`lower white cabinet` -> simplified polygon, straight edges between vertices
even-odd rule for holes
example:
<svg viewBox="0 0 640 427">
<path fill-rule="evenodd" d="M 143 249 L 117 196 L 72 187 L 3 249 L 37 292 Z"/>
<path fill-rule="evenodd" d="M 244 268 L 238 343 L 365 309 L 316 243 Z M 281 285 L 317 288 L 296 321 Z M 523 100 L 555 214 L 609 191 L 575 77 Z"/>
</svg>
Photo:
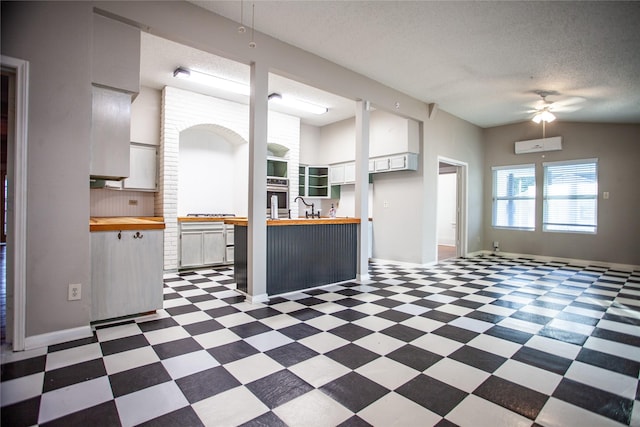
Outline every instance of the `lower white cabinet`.
<svg viewBox="0 0 640 427">
<path fill-rule="evenodd" d="M 163 307 L 163 230 L 125 230 L 123 231 L 103 231 L 91 233 L 91 248 L 92 310 L 91 317 L 92 321 L 102 320 L 154 311 Z"/>
<path fill-rule="evenodd" d="M 224 223 L 220 222 L 182 222 L 180 226 L 180 268 L 198 267 L 208 265 L 223 264 L 233 262 L 233 229 L 231 229 L 231 245 L 229 245 L 228 234 L 229 232 Z"/>
</svg>

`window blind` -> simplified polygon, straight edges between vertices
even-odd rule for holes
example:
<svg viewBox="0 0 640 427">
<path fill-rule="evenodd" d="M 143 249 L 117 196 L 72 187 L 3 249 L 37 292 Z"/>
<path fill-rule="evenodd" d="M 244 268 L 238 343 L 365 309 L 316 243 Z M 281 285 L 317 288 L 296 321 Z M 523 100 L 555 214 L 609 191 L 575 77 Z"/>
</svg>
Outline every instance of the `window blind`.
<svg viewBox="0 0 640 427">
<path fill-rule="evenodd" d="M 531 230 L 535 230 L 535 199 L 536 195 L 535 164 L 524 165 L 492 167 L 493 183 L 493 207 L 492 224 L 494 227 Z"/>
<path fill-rule="evenodd" d="M 544 172 L 543 205 L 543 231 L 597 233 L 597 202 L 598 190 L 597 159 L 582 160 L 562 162 L 551 162 L 543 163 Z"/>
</svg>

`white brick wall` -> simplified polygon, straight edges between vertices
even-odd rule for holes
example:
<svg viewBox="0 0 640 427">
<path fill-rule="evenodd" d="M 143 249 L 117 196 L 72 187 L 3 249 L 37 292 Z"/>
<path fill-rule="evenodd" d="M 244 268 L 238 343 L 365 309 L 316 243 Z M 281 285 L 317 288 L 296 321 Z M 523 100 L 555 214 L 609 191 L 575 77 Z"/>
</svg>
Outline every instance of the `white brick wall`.
<svg viewBox="0 0 640 427">
<path fill-rule="evenodd" d="M 178 195 L 178 157 L 180 132 L 196 125 L 207 125 L 226 139 L 237 144 L 248 143 L 249 135 L 249 107 L 245 105 L 166 86 L 162 94 L 161 141 L 159 176 L 159 190 L 155 207 L 156 214 L 163 216 L 166 224 L 164 243 L 164 269 L 169 270 L 178 268 L 178 228 L 177 217 Z M 293 203 L 293 198 L 297 197 L 299 154 L 300 126 L 299 118 L 270 111 L 268 119 L 268 141 L 280 144 L 291 149 L 288 153 L 290 185 L 290 204 L 292 208 L 292 216 L 297 216 L 297 207 Z"/>
</svg>

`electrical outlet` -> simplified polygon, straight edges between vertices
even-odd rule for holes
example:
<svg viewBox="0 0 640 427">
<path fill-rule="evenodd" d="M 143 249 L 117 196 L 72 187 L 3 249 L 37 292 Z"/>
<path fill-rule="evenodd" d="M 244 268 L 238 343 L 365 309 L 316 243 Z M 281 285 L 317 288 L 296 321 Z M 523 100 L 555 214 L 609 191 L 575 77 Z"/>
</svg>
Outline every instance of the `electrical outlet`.
<svg viewBox="0 0 640 427">
<path fill-rule="evenodd" d="M 69 284 L 68 289 L 68 300 L 71 301 L 76 300 L 80 300 L 81 298 L 81 284 Z"/>
<path fill-rule="evenodd" d="M 137 206 L 138 204 L 138 200 L 134 199 L 129 199 L 128 203 L 129 203 L 130 206 Z"/>
<path fill-rule="evenodd" d="M 383 207 L 386 208 L 390 207 L 389 206 L 389 202 L 385 200 L 383 203 Z"/>
</svg>

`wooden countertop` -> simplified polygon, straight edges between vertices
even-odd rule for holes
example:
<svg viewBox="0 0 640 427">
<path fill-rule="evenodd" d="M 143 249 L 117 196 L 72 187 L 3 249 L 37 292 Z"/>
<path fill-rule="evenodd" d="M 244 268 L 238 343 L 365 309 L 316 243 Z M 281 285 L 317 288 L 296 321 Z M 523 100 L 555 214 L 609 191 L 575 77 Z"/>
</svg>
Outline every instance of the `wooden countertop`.
<svg viewBox="0 0 640 427">
<path fill-rule="evenodd" d="M 345 224 L 355 224 L 360 223 L 360 218 L 345 217 L 333 218 L 324 217 L 326 218 L 319 218 L 310 219 L 303 218 L 293 219 L 281 219 L 275 220 L 267 219 L 267 226 L 279 226 L 302 225 L 322 225 Z M 225 224 L 228 224 L 240 226 L 247 226 L 248 222 L 248 218 L 228 218 L 224 220 Z"/>
<path fill-rule="evenodd" d="M 164 217 L 91 217 L 89 223 L 90 231 L 109 231 L 132 230 L 159 229 L 165 229 Z"/>
</svg>

